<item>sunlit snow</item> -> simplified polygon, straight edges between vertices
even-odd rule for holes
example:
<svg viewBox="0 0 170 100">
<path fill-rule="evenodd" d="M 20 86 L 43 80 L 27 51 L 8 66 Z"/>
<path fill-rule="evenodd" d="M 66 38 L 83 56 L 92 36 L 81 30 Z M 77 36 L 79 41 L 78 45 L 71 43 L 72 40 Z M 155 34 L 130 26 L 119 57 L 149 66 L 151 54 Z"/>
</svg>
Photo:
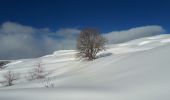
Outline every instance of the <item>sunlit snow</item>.
<svg viewBox="0 0 170 100">
<path fill-rule="evenodd" d="M 14 83 L 15 85 L 8 87 L 0 86 L 0 100 L 170 100 L 170 61 L 170 35 L 160 35 L 152 37 L 148 37 L 135 40 L 129 42 L 116 45 L 107 45 L 107 50 L 103 51 L 98 54 L 98 59 L 91 61 L 86 61 L 80 60 L 75 58 L 76 50 L 63 50 L 57 51 L 50 55 L 38 58 L 19 60 L 9 63 L 5 69 L 0 70 L 0 81 L 3 81 L 3 75 L 6 71 L 11 70 L 20 73 L 20 79 Z M 51 73 L 44 79 L 35 80 L 31 81 L 26 81 L 25 76 L 29 70 L 33 68 L 37 63 L 41 63 L 47 72 Z M 44 80 L 50 78 L 52 84 L 54 84 L 54 88 L 45 88 Z"/>
</svg>

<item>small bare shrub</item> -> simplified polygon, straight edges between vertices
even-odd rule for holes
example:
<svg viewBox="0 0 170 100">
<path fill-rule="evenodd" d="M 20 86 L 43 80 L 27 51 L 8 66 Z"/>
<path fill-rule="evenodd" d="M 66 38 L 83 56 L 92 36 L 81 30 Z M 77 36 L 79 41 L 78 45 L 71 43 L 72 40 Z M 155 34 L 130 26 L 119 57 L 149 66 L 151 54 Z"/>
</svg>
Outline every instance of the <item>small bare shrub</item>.
<svg viewBox="0 0 170 100">
<path fill-rule="evenodd" d="M 45 79 L 43 83 L 46 88 L 54 88 L 54 84 L 53 84 L 51 79 L 50 78 L 46 78 L 48 79 Z"/>
<path fill-rule="evenodd" d="M 5 72 L 3 76 L 4 80 L 3 82 L 0 82 L 6 86 L 12 86 L 14 83 L 13 82 L 19 79 L 19 74 L 17 73 L 15 73 L 11 71 L 7 71 L 6 74 Z"/>
<path fill-rule="evenodd" d="M 36 64 L 35 68 L 34 68 L 29 71 L 27 77 L 26 75 L 27 80 L 31 81 L 32 80 L 38 79 L 45 78 L 48 73 L 47 73 L 41 63 L 37 63 L 39 64 Z"/>
</svg>

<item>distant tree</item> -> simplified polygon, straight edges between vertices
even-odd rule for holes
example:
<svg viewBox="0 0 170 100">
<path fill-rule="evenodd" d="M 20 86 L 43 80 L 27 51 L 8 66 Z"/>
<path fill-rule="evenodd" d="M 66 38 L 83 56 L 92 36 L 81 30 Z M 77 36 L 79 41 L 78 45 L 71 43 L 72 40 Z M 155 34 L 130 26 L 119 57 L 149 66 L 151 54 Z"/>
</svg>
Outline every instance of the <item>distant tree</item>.
<svg viewBox="0 0 170 100">
<path fill-rule="evenodd" d="M 4 80 L 4 81 L 0 83 L 5 84 L 5 86 L 9 86 L 13 85 L 13 82 L 19 79 L 19 74 L 17 73 L 15 73 L 11 71 L 7 71 L 6 74 L 5 72 L 3 76 Z"/>
<path fill-rule="evenodd" d="M 34 68 L 29 71 L 28 72 L 28 76 L 27 74 L 26 79 L 30 81 L 33 80 L 44 78 L 45 78 L 48 73 L 46 71 L 43 66 L 39 61 L 35 66 Z"/>
<path fill-rule="evenodd" d="M 84 29 L 86 30 L 82 30 L 78 37 L 77 42 L 77 50 L 79 51 L 77 55 L 78 57 L 87 58 L 89 60 L 97 59 L 96 58 L 96 54 L 100 51 L 104 50 L 104 47 L 106 40 L 102 35 L 100 35 L 99 31 L 98 31 L 94 29 Z"/>
</svg>

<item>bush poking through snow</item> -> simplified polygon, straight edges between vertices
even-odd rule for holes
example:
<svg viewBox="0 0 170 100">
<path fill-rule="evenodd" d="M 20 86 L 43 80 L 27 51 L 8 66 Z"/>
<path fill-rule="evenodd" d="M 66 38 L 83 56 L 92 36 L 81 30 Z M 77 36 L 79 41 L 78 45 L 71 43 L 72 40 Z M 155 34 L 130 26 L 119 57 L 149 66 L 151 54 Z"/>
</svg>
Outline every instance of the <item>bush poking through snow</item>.
<svg viewBox="0 0 170 100">
<path fill-rule="evenodd" d="M 53 84 L 51 79 L 50 78 L 46 78 L 48 79 L 45 79 L 43 83 L 46 88 L 54 88 L 54 84 Z"/>
<path fill-rule="evenodd" d="M 34 68 L 29 71 L 27 76 L 26 77 L 28 81 L 29 79 L 29 81 L 38 79 L 45 78 L 48 73 L 47 73 L 41 63 L 37 63 L 39 64 L 36 64 L 35 68 Z"/>
<path fill-rule="evenodd" d="M 14 83 L 13 82 L 19 79 L 19 74 L 17 73 L 15 73 L 11 71 L 7 71 L 6 74 L 5 72 L 3 76 L 4 80 L 3 82 L 0 82 L 6 86 L 12 86 Z"/>
</svg>

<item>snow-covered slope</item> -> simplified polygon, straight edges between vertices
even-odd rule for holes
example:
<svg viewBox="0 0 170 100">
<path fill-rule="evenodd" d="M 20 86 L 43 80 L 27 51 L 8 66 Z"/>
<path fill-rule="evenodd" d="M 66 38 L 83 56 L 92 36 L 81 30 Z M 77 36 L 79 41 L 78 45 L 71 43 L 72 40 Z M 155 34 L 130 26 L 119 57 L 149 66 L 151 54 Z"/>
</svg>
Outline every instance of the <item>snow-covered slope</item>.
<svg viewBox="0 0 170 100">
<path fill-rule="evenodd" d="M 20 72 L 21 76 L 20 80 L 15 83 L 15 85 L 8 87 L 0 87 L 0 100 L 58 100 L 170 100 L 170 35 L 160 35 L 152 37 L 147 37 L 135 40 L 120 44 L 112 45 L 108 45 L 106 51 L 101 52 L 98 56 L 99 58 L 93 61 L 81 61 L 75 58 L 76 51 L 72 50 L 65 50 L 57 51 L 50 55 L 44 56 L 39 58 L 19 60 L 14 61 L 8 64 L 6 68 L 0 71 L 0 76 L 2 76 L 6 71 L 11 70 L 15 72 Z M 51 78 L 51 82 L 56 87 L 52 88 L 45 88 L 43 83 L 45 79 L 36 80 L 32 81 L 27 81 L 25 78 L 26 73 L 35 66 L 39 62 L 41 62 L 43 67 L 50 73 L 47 77 Z M 0 80 L 3 80 L 3 77 L 0 77 Z"/>
</svg>

